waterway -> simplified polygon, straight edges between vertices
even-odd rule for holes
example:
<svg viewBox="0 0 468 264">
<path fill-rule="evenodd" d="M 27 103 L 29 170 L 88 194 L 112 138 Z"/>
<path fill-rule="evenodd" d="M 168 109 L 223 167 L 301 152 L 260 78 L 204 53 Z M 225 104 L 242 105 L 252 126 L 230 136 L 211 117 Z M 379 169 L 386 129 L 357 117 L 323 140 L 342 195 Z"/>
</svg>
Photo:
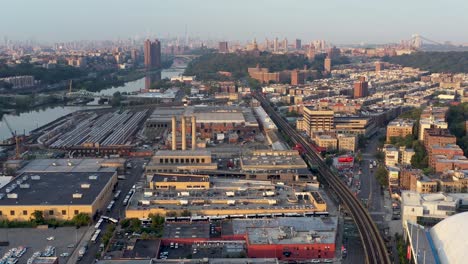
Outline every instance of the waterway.
<svg viewBox="0 0 468 264">
<path fill-rule="evenodd" d="M 81 106 L 62 106 L 52 106 L 33 110 L 17 114 L 10 114 L 4 115 L 4 117 L 10 125 L 12 130 L 19 134 L 23 134 L 24 133 L 29 134 L 29 132 L 50 122 L 56 119 L 71 113 L 81 110 L 91 109 L 102 106 L 91 105 Z M 177 68 L 175 69 L 171 68 L 162 71 L 160 74 L 152 74 L 134 81 L 128 82 L 123 86 L 110 88 L 102 90 L 98 93 L 102 95 L 111 95 L 118 91 L 121 92 L 135 92 L 149 87 L 153 82 L 163 78 L 170 78 L 182 74 L 184 70 L 183 68 Z M 11 133 L 2 119 L 0 122 L 0 141 L 11 137 Z"/>
</svg>

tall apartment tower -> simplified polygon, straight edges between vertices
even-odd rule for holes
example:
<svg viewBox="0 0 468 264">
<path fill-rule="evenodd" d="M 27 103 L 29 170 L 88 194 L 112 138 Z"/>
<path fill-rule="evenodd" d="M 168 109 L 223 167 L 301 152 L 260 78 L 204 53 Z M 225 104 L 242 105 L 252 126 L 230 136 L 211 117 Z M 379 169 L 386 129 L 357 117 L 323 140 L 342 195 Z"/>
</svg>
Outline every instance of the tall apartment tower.
<svg viewBox="0 0 468 264">
<path fill-rule="evenodd" d="M 229 51 L 228 46 L 228 42 L 224 41 L 223 42 L 219 42 L 219 52 L 222 53 L 228 53 Z"/>
<path fill-rule="evenodd" d="M 384 70 L 384 66 L 383 62 L 379 61 L 378 61 L 376 62 L 375 63 L 375 72 L 379 72 L 383 70 Z"/>
<path fill-rule="evenodd" d="M 301 43 L 301 39 L 296 39 L 295 42 L 295 48 L 296 50 L 300 50 L 302 47 Z"/>
<path fill-rule="evenodd" d="M 307 52 L 307 57 L 309 61 L 313 61 L 315 57 L 315 45 L 312 43 L 311 42 Z"/>
<path fill-rule="evenodd" d="M 277 36 L 274 40 L 273 46 L 273 50 L 274 52 L 278 52 L 278 39 Z"/>
<path fill-rule="evenodd" d="M 161 66 L 161 44 L 159 40 L 157 39 L 153 42 L 148 39 L 147 39 L 144 44 L 144 62 L 147 69 L 160 68 Z"/>
<path fill-rule="evenodd" d="M 288 41 L 286 37 L 283 41 L 283 45 L 281 46 L 283 46 L 283 50 L 284 52 L 288 52 Z"/>
<path fill-rule="evenodd" d="M 324 70 L 329 73 L 331 72 L 332 64 L 331 58 L 330 57 L 326 57 L 324 61 Z"/>
<path fill-rule="evenodd" d="M 368 83 L 365 78 L 364 76 L 360 76 L 358 81 L 354 83 L 354 98 L 360 98 L 368 96 Z"/>
</svg>

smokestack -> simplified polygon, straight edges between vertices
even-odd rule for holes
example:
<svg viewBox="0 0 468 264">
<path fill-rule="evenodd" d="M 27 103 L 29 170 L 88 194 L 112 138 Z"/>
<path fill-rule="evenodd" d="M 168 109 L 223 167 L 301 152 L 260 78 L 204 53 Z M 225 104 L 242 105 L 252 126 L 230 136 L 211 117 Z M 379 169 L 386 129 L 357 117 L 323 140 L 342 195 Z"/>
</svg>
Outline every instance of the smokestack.
<svg viewBox="0 0 468 264">
<path fill-rule="evenodd" d="M 176 150 L 177 149 L 176 132 L 176 117 L 174 116 L 172 116 L 172 150 Z"/>
<path fill-rule="evenodd" d="M 182 141 L 182 150 L 186 150 L 186 123 L 185 116 L 182 116 L 182 127 L 181 129 L 182 133 L 181 131 Z"/>
<path fill-rule="evenodd" d="M 193 114 L 192 116 L 191 119 L 192 137 L 191 135 L 192 145 L 192 150 L 195 150 L 196 148 L 196 118 Z"/>
</svg>

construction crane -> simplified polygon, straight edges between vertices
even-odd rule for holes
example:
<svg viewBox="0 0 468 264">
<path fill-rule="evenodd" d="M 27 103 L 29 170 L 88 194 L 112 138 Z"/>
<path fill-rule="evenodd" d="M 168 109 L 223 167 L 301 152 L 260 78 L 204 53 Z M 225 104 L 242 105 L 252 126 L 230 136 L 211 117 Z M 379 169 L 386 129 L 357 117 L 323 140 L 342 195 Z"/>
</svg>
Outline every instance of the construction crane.
<svg viewBox="0 0 468 264">
<path fill-rule="evenodd" d="M 14 139 L 15 143 L 15 159 L 19 159 L 20 157 L 20 138 L 17 134 L 15 130 L 14 132 L 7 120 L 5 116 L 3 118 L 3 121 L 6 125 L 11 134 L 13 139 Z"/>
</svg>

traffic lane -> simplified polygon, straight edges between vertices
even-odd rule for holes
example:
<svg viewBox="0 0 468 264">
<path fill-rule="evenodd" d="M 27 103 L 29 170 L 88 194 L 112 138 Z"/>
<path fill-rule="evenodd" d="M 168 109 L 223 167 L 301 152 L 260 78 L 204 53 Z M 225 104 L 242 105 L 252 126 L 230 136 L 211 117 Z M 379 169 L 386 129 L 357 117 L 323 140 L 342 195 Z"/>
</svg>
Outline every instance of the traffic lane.
<svg viewBox="0 0 468 264">
<path fill-rule="evenodd" d="M 146 161 L 143 159 L 134 159 L 129 161 L 133 163 L 132 169 L 128 170 L 131 172 L 125 174 L 126 178 L 125 180 L 119 180 L 116 190 L 121 190 L 121 194 L 119 198 L 115 201 L 115 205 L 110 212 L 104 211 L 103 215 L 109 216 L 116 219 L 124 217 L 125 213 L 125 207 L 123 204 L 123 200 L 133 186 L 140 178 L 143 173 L 143 165 Z M 99 250 L 99 246 L 102 242 L 102 235 L 104 234 L 107 227 L 111 223 L 103 222 L 100 227 L 102 231 L 96 242 L 97 243 L 88 242 L 88 249 L 86 253 L 83 257 L 80 263 L 93 263 Z"/>
<path fill-rule="evenodd" d="M 357 196 L 361 199 L 367 199 L 369 198 L 370 190 L 370 185 L 369 166 L 369 162 L 368 160 L 364 160 L 360 163 L 362 164 L 360 167 L 362 172 L 360 176 L 361 185 L 361 189 L 359 195 Z"/>
</svg>

